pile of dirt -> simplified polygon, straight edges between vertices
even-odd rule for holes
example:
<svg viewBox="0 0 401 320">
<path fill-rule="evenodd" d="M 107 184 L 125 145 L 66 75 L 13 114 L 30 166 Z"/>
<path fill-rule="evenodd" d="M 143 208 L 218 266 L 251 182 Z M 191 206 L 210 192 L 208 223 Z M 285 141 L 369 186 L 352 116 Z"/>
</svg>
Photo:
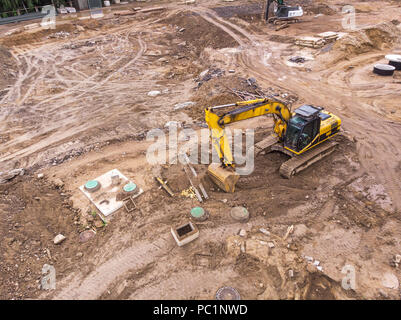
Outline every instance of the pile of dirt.
<svg viewBox="0 0 401 320">
<path fill-rule="evenodd" d="M 40 29 L 36 32 L 25 32 L 14 34 L 4 38 L 0 39 L 0 44 L 9 47 L 23 45 L 40 42 L 44 40 L 49 36 L 55 33 L 62 32 L 66 32 L 71 33 L 76 30 L 75 26 L 71 24 L 62 24 L 64 25 L 59 25 L 54 29 Z"/>
<path fill-rule="evenodd" d="M 218 77 L 212 77 L 209 81 L 198 83 L 198 87 L 192 99 L 197 104 L 192 107 L 185 110 L 190 117 L 197 120 L 204 121 L 204 109 L 207 107 L 226 104 L 244 100 L 249 100 L 264 97 L 276 97 L 290 105 L 292 103 L 298 100 L 297 96 L 282 91 L 277 88 L 270 87 L 268 88 L 261 88 L 253 77 L 248 79 L 232 75 L 225 75 Z"/>
<path fill-rule="evenodd" d="M 389 22 L 385 22 L 374 26 L 367 27 L 357 31 L 353 32 L 336 42 L 334 49 L 344 52 L 347 56 L 365 53 L 373 49 L 377 49 L 381 50 L 392 47 L 396 43 L 400 42 L 400 31 L 393 23 Z"/>
<path fill-rule="evenodd" d="M 213 9 L 220 17 L 225 18 L 230 18 L 236 16 L 241 18 L 250 16 L 254 16 L 256 15 L 261 16 L 263 7 L 261 3 L 254 3 L 252 4 L 243 5 L 235 6 L 225 6 L 213 8 Z"/>
<path fill-rule="evenodd" d="M 304 11 L 310 13 L 315 14 L 334 15 L 338 12 L 332 7 L 324 3 L 312 3 L 310 4 L 302 5 Z"/>
<path fill-rule="evenodd" d="M 254 290 L 257 294 L 258 300 L 280 299 L 299 300 L 323 299 L 328 300 L 350 298 L 355 298 L 353 293 L 345 292 L 341 289 L 340 285 L 317 270 L 316 266 L 309 263 L 299 255 L 298 247 L 292 239 L 287 242 L 279 240 L 279 238 L 262 235 L 258 230 L 251 230 L 248 234 L 243 237 L 237 235 L 228 237 L 226 241 L 227 249 L 227 253 L 235 258 L 234 270 L 241 276 L 246 278 L 248 283 L 254 283 Z M 273 240 L 268 243 L 274 243 L 274 247 L 269 249 L 267 240 Z"/>
<path fill-rule="evenodd" d="M 207 82 L 203 82 L 192 99 L 197 104 L 186 111 L 190 117 L 197 120 L 204 121 L 204 108 L 212 106 L 226 104 L 235 102 L 239 100 L 242 100 L 229 90 L 233 89 L 255 93 L 253 88 L 247 83 L 246 79 L 233 76 L 221 76 L 223 77 L 213 78 Z"/>
<path fill-rule="evenodd" d="M 176 26 L 177 32 L 177 37 L 187 44 L 193 52 L 194 51 L 198 57 L 204 49 L 208 47 L 214 49 L 218 49 L 237 46 L 237 42 L 231 37 L 212 24 L 205 20 L 196 13 L 190 12 L 181 12 L 160 22 Z"/>
<path fill-rule="evenodd" d="M 0 185 L 0 299 L 17 299 L 36 298 L 40 293 L 40 280 L 42 276 L 42 268 L 45 263 L 55 267 L 57 281 L 74 270 L 82 257 L 82 253 L 77 253 L 82 249 L 78 240 L 77 226 L 74 222 L 77 216 L 72 208 L 67 195 L 62 193 L 60 189 L 45 179 L 40 179 L 25 175 L 20 176 L 5 184 Z M 67 237 L 63 244 L 55 245 L 52 239 L 60 233 Z"/>
<path fill-rule="evenodd" d="M 0 46 L 0 89 L 4 88 L 6 86 L 11 84 L 15 80 L 17 69 L 16 62 L 13 57 L 12 55 L 7 48 L 1 45 Z M 0 92 L 0 98 L 2 93 L 3 92 Z"/>
<path fill-rule="evenodd" d="M 382 50 L 391 48 L 396 44 L 401 42 L 400 30 L 391 22 L 386 22 L 371 26 L 352 32 L 338 40 L 333 46 L 331 51 L 328 52 L 332 65 L 340 61 L 360 54 L 367 53 L 373 50 Z"/>
</svg>

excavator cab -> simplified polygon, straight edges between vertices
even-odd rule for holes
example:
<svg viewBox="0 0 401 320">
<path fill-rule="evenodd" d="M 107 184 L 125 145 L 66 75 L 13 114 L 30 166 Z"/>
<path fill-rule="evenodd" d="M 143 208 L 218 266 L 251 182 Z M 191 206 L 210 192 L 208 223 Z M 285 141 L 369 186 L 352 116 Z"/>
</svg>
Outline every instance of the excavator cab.
<svg viewBox="0 0 401 320">
<path fill-rule="evenodd" d="M 303 15 L 303 9 L 299 6 L 294 6 L 292 7 L 284 5 L 282 5 L 277 7 L 277 11 L 275 11 L 275 14 L 277 18 L 287 18 L 298 17 Z"/>
<path fill-rule="evenodd" d="M 298 22 L 297 18 L 303 16 L 303 10 L 301 6 L 289 6 L 285 4 L 283 0 L 267 0 L 265 5 L 263 15 L 264 13 L 264 18 L 267 22 L 272 23 L 276 23 L 280 21 L 291 21 Z M 270 8 L 273 7 L 273 9 Z"/>
<path fill-rule="evenodd" d="M 299 153 L 307 147 L 313 142 L 317 142 L 316 136 L 320 133 L 320 125 L 321 121 L 320 114 L 322 108 L 306 105 L 297 108 L 294 112 L 294 116 L 289 120 L 286 132 L 284 138 L 284 146 L 291 151 L 295 151 L 295 153 Z"/>
</svg>

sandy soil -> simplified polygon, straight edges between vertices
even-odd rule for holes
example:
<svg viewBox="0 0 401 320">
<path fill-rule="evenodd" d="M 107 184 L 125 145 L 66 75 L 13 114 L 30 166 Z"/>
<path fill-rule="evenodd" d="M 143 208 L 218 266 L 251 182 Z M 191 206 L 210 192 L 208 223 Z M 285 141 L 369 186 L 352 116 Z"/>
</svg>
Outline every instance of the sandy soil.
<svg viewBox="0 0 401 320">
<path fill-rule="evenodd" d="M 401 145 L 400 72 L 384 79 L 371 73 L 372 65 L 389 53 L 401 53 L 400 26 L 395 20 L 401 16 L 401 5 L 396 1 L 351 1 L 357 12 L 357 31 L 342 30 L 341 5 L 333 1 L 298 1 L 307 12 L 300 23 L 278 31 L 260 21 L 260 3 L 207 1 L 192 6 L 162 1 L 142 4 L 146 7 L 163 6 L 163 10 L 120 17 L 115 10 L 96 20 L 66 20 L 54 30 L 25 31 L 6 36 L 9 26 L 0 28 L 0 51 L 3 75 L 0 85 L 0 172 L 23 167 L 26 173 L 0 185 L 0 255 L 0 299 L 213 299 L 218 288 L 225 285 L 237 288 L 243 299 L 400 299 L 398 285 L 391 289 L 382 280 L 389 275 L 400 280 L 400 269 L 392 262 L 395 255 L 401 253 L 400 209 Z M 303 103 L 319 105 L 341 117 L 344 131 L 334 139 L 339 142 L 339 151 L 289 180 L 281 178 L 277 169 L 288 157 L 278 153 L 257 156 L 253 174 L 240 178 L 235 194 L 226 194 L 217 189 L 206 175 L 206 165 L 195 165 L 210 198 L 201 205 L 211 214 L 207 221 L 199 224 L 200 238 L 184 247 L 177 247 L 169 228 L 188 220 L 190 208 L 200 205 L 197 200 L 179 194 L 190 186 L 181 164 L 152 166 L 146 161 L 146 151 L 150 144 L 145 138 L 149 129 L 163 128 L 167 121 L 178 121 L 183 127 L 198 130 L 204 127 L 203 110 L 205 106 L 231 102 L 241 99 L 232 89 L 258 94 L 275 95 L 295 107 Z M 146 191 L 135 201 L 139 209 L 130 214 L 122 209 L 102 221 L 78 186 L 116 167 Z M 303 48 L 293 44 L 298 36 L 312 36 L 325 31 L 344 32 L 344 37 L 320 49 Z M 262 117 L 237 124 L 238 128 L 255 128 L 257 142 L 270 132 L 272 124 L 270 118 Z M 41 269 L 45 262 L 56 267 L 57 289 L 50 291 L 40 290 Z M 352 265 L 356 271 L 356 290 L 344 290 L 341 285 L 344 265 Z M 230 216 L 230 208 L 244 205 L 252 216 L 247 223 L 234 222 Z M 166 179 L 176 196 L 171 198 L 153 181 L 156 174 Z M 79 240 L 84 230 L 95 230 L 95 236 L 86 243 Z M 304 64 L 290 64 L 287 59 L 296 56 L 308 57 Z M 195 105 L 174 111 L 175 104 L 192 100 Z M 67 237 L 61 245 L 53 245 L 53 237 L 60 233 Z M 308 256 L 320 262 L 321 270 L 308 261 Z M 154 98 L 146 94 L 153 89 L 162 92 Z M 260 227 L 270 231 L 270 237 L 259 231 Z M 284 237 L 291 225 L 294 231 Z M 238 235 L 243 228 L 245 236 Z"/>
</svg>

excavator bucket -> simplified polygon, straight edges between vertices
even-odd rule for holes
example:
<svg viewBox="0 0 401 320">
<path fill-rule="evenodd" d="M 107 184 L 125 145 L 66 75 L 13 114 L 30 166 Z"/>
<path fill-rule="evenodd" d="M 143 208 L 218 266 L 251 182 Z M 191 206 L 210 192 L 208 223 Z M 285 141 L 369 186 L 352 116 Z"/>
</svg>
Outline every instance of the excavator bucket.
<svg viewBox="0 0 401 320">
<path fill-rule="evenodd" d="M 215 184 L 220 188 L 226 192 L 234 192 L 235 190 L 235 186 L 240 177 L 239 174 L 234 171 L 230 168 L 225 168 L 220 165 L 222 164 L 217 163 L 213 163 L 209 165 L 208 170 L 209 175 Z"/>
</svg>

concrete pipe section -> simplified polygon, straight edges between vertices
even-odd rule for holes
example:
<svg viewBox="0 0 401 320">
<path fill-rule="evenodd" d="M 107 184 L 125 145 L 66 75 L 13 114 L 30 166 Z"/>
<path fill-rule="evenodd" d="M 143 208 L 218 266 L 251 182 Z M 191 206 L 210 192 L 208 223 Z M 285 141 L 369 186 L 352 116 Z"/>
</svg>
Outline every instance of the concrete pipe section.
<svg viewBox="0 0 401 320">
<path fill-rule="evenodd" d="M 381 64 L 376 64 L 374 67 L 373 72 L 376 74 L 384 76 L 391 76 L 393 75 L 396 68 L 395 67 L 391 65 Z"/>
<path fill-rule="evenodd" d="M 386 59 L 389 60 L 389 65 L 394 66 L 395 68 L 395 70 L 401 70 L 401 55 L 390 54 L 385 56 Z"/>
</svg>

